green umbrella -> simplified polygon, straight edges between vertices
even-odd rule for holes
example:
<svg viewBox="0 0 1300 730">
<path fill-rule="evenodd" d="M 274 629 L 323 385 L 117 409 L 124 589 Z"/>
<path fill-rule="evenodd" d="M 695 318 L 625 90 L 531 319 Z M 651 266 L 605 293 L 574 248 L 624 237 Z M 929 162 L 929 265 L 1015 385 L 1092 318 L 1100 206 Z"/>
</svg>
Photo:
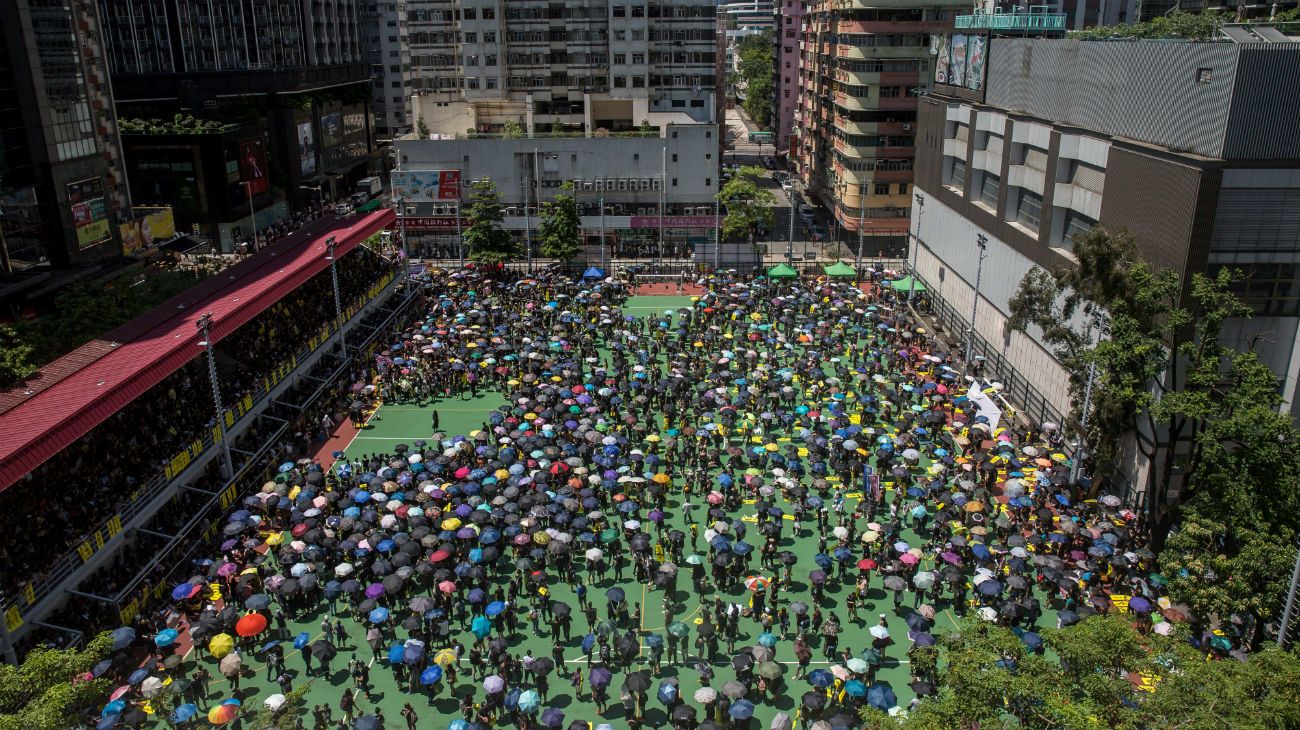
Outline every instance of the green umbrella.
<svg viewBox="0 0 1300 730">
<path fill-rule="evenodd" d="M 599 541 L 603 543 L 611 543 L 618 539 L 619 533 L 617 529 L 609 528 L 602 531 L 599 536 Z"/>
<path fill-rule="evenodd" d="M 838 261 L 834 264 L 824 268 L 824 273 L 831 277 L 857 278 L 857 273 L 854 268 L 841 261 Z"/>
<path fill-rule="evenodd" d="M 675 621 L 666 627 L 666 631 L 671 635 L 680 639 L 686 637 L 689 633 L 689 629 L 685 623 L 679 621 Z"/>
<path fill-rule="evenodd" d="M 910 291 L 923 292 L 927 291 L 925 285 L 919 280 L 914 280 L 910 275 L 901 279 L 891 282 L 890 285 L 895 291 L 905 292 Z"/>
<path fill-rule="evenodd" d="M 760 677 L 769 680 L 774 680 L 779 678 L 783 675 L 784 669 L 782 665 L 774 661 L 765 661 L 757 665 L 754 672 Z"/>
<path fill-rule="evenodd" d="M 1156 574 L 1151 574 L 1148 578 L 1148 582 L 1157 586 L 1168 586 L 1168 579 L 1161 574 Z"/>
<path fill-rule="evenodd" d="M 1230 651 L 1232 648 L 1232 643 L 1226 636 L 1216 636 L 1211 637 L 1210 643 L 1213 648 L 1223 651 Z"/>
</svg>

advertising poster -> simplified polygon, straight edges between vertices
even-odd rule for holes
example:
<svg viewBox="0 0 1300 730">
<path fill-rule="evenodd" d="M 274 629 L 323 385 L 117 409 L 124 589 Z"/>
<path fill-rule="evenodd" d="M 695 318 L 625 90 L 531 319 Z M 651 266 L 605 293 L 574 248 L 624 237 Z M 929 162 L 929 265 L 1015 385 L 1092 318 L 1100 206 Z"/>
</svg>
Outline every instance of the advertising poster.
<svg viewBox="0 0 1300 730">
<path fill-rule="evenodd" d="M 297 131 L 298 147 L 300 162 L 300 172 L 303 177 L 312 177 L 317 171 L 316 148 L 312 124 L 310 120 L 297 124 Z"/>
<path fill-rule="evenodd" d="M 967 61 L 966 88 L 976 91 L 981 91 L 983 87 L 986 61 L 987 37 L 978 35 L 969 35 L 967 45 Z"/>
<path fill-rule="evenodd" d="M 438 200 L 455 200 L 459 198 L 460 182 L 460 170 L 445 170 L 439 172 Z"/>
<path fill-rule="evenodd" d="M 937 49 L 935 82 L 941 84 L 949 84 L 950 62 L 949 52 L 950 38 L 948 35 L 942 35 L 939 38 Z"/>
<path fill-rule="evenodd" d="M 84 248 L 102 242 L 110 236 L 110 225 L 107 219 L 104 199 L 102 197 L 73 204 L 71 210 L 79 247 Z"/>
<path fill-rule="evenodd" d="M 961 34 L 954 34 L 951 39 L 950 48 L 951 57 L 949 75 L 949 84 L 955 86 L 965 86 L 967 66 L 967 44 L 968 36 Z"/>
<path fill-rule="evenodd" d="M 123 253 L 128 254 L 146 247 L 176 238 L 173 210 L 169 207 L 155 209 L 141 217 L 129 222 L 119 225 L 123 246 Z M 136 208 L 137 213 L 148 209 Z"/>
<path fill-rule="evenodd" d="M 460 170 L 430 170 L 426 171 L 396 171 L 391 174 L 392 193 L 395 198 L 400 198 L 408 202 L 420 202 L 453 201 L 459 199 L 460 177 Z"/>
<path fill-rule="evenodd" d="M 269 185 L 267 175 L 265 153 L 263 142 L 259 139 L 245 141 L 240 143 L 240 157 L 239 162 L 241 181 L 247 183 L 252 195 L 259 195 L 267 192 Z"/>
<path fill-rule="evenodd" d="M 342 120 L 342 115 L 340 111 L 327 114 L 321 116 L 322 139 L 323 147 L 327 148 L 334 147 L 342 143 L 343 139 Z"/>
</svg>

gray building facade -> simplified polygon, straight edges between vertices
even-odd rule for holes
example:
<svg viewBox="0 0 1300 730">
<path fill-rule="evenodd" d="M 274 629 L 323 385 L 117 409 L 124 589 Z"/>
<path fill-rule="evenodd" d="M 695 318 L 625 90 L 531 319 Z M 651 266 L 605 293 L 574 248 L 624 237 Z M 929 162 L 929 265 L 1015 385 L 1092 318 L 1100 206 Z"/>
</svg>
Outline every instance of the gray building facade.
<svg viewBox="0 0 1300 730">
<path fill-rule="evenodd" d="M 938 87 L 920 105 L 913 232 L 916 267 L 922 278 L 959 312 L 970 312 L 979 262 L 977 236 L 987 237 L 976 331 L 1049 401 L 1068 403 L 1067 374 L 1034 337 L 1004 332 L 1009 306 L 1024 274 L 1036 265 L 1049 270 L 1072 264 L 1071 236 L 1097 226 L 1132 230 L 1144 255 L 1158 267 L 1175 270 L 1188 286 L 1192 274 L 1230 266 L 1246 273 L 1236 292 L 1254 309 L 1255 317 L 1228 323 L 1224 337 L 1236 347 L 1254 347 L 1281 378 L 1284 397 L 1294 406 L 1300 360 L 1300 119 L 1300 92 L 1291 80 L 1300 78 L 1300 45 L 1162 42 L 1091 42 L 994 38 L 989 42 L 988 83 L 983 96 Z"/>
</svg>

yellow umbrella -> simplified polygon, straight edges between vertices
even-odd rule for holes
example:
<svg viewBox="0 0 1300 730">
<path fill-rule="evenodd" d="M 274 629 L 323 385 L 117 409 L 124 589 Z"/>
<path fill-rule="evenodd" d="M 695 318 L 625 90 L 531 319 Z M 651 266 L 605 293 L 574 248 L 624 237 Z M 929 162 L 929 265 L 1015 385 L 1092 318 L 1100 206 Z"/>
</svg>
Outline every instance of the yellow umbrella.
<svg viewBox="0 0 1300 730">
<path fill-rule="evenodd" d="M 652 477 L 652 481 L 661 484 L 667 484 L 671 482 L 671 478 L 667 474 L 663 473 L 657 473 Z"/>
<path fill-rule="evenodd" d="M 533 534 L 532 538 L 535 543 L 541 545 L 545 545 L 550 542 L 550 534 L 543 532 L 538 532 Z"/>
<path fill-rule="evenodd" d="M 450 531 L 458 529 L 462 523 L 460 519 L 454 517 L 443 521 L 441 525 L 441 529 Z"/>
<path fill-rule="evenodd" d="M 228 655 L 233 651 L 235 644 L 234 638 L 230 634 L 223 633 L 215 636 L 211 639 L 208 648 L 209 653 L 215 658 L 220 659 Z"/>
<path fill-rule="evenodd" d="M 457 661 L 458 657 L 457 652 L 451 649 L 443 649 L 436 653 L 433 658 L 433 662 L 444 668 L 444 669 Z"/>
<path fill-rule="evenodd" d="M 779 450 L 779 447 L 774 443 L 769 443 L 764 445 L 764 449 L 769 452 L 775 452 Z"/>
<path fill-rule="evenodd" d="M 284 543 L 285 537 L 285 533 L 281 531 L 270 534 L 266 539 L 266 543 L 271 546 L 278 546 Z"/>
</svg>

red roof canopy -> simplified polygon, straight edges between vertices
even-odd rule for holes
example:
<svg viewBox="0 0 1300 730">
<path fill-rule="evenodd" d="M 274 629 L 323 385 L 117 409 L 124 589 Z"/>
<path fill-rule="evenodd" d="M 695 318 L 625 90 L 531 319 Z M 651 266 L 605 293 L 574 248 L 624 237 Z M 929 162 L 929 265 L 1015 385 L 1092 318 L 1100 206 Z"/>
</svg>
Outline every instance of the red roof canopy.
<svg viewBox="0 0 1300 730">
<path fill-rule="evenodd" d="M 220 341 L 328 266 L 325 240 L 332 235 L 336 241 L 336 255 L 341 256 L 395 220 L 393 210 L 385 208 L 363 216 L 321 219 L 47 366 L 24 386 L 0 394 L 0 492 L 78 439 L 202 352 L 196 322 L 203 313 L 212 312 L 212 341 Z M 332 309 L 332 302 L 322 302 L 322 310 Z"/>
</svg>

